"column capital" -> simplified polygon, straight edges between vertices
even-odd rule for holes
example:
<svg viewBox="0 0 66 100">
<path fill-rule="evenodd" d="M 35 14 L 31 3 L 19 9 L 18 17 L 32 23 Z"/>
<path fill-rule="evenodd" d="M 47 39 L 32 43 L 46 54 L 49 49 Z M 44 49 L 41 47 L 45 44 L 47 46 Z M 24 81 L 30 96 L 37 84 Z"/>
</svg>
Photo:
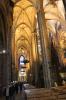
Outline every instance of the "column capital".
<svg viewBox="0 0 66 100">
<path fill-rule="evenodd" d="M 43 0 L 36 0 L 36 4 L 35 5 L 37 12 L 41 11 L 42 13 L 43 9 Z"/>
</svg>

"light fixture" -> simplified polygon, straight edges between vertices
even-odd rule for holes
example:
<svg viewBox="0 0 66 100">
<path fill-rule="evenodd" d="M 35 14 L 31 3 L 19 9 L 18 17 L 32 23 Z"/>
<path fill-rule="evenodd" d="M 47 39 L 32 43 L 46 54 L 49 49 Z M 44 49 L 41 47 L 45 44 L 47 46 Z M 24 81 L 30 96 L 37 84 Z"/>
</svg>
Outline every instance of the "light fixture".
<svg viewBox="0 0 66 100">
<path fill-rule="evenodd" d="M 6 52 L 6 50 L 2 50 L 2 53 L 5 54 Z"/>
<path fill-rule="evenodd" d="M 6 52 L 5 48 L 4 50 L 2 50 L 1 49 L 0 54 L 5 54 Z"/>
</svg>

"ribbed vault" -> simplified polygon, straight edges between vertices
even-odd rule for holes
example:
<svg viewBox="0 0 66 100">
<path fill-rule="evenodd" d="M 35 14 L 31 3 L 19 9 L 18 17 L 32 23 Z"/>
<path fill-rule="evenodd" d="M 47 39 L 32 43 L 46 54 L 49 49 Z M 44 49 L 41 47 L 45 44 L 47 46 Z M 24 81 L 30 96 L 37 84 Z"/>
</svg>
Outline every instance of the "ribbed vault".
<svg viewBox="0 0 66 100">
<path fill-rule="evenodd" d="M 16 52 L 12 54 L 14 54 L 13 57 L 15 56 L 15 62 L 17 62 L 20 55 L 23 54 L 22 50 L 23 52 L 24 50 L 24 55 L 26 55 L 26 57 L 32 59 L 30 60 L 35 61 L 36 57 L 35 54 L 36 56 L 35 49 L 36 49 L 35 46 L 36 45 L 35 42 L 35 34 L 37 30 L 36 27 L 37 19 L 36 15 L 37 17 L 37 12 L 39 11 L 40 7 L 40 3 L 43 1 L 43 8 L 45 16 L 45 18 L 47 29 L 48 37 L 50 32 L 51 34 L 52 32 L 52 36 L 55 40 L 55 41 L 53 39 L 54 43 L 56 40 L 55 36 L 56 36 L 56 32 L 59 33 L 60 33 L 60 31 L 59 27 L 62 26 L 63 26 L 63 27 L 65 31 L 65 24 L 66 26 L 65 19 L 65 13 L 63 4 L 62 0 L 55 0 L 53 4 L 53 2 L 51 2 L 51 0 L 17 0 L 19 1 L 15 0 L 15 5 L 13 11 L 13 39 L 16 39 L 12 41 L 15 42 L 14 47 L 15 46 L 14 48 L 13 46 L 13 51 Z M 60 35 L 62 36 L 63 32 L 62 31 Z M 17 63 L 14 64 L 17 66 Z M 60 37 L 59 35 L 59 37 L 58 40 Z M 39 36 L 38 38 L 40 39 Z M 59 4 L 60 2 L 60 6 Z"/>
</svg>

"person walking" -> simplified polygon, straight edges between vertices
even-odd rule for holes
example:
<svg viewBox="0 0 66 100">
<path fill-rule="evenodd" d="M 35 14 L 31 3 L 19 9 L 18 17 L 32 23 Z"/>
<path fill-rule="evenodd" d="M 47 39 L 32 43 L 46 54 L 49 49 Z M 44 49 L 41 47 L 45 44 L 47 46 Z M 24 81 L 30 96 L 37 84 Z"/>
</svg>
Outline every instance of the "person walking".
<svg viewBox="0 0 66 100">
<path fill-rule="evenodd" d="M 9 86 L 7 86 L 6 89 L 6 100 L 9 100 Z"/>
</svg>

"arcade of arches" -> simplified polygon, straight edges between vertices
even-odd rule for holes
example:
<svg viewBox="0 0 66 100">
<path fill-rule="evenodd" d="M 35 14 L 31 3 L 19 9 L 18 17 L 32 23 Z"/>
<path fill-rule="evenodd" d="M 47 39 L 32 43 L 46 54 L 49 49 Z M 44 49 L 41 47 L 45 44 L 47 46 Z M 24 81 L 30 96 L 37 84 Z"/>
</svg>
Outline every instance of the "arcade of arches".
<svg viewBox="0 0 66 100">
<path fill-rule="evenodd" d="M 0 88 L 4 87 L 12 81 L 16 81 L 18 80 L 23 81 L 27 81 L 32 84 L 38 87 L 50 87 L 55 86 L 55 82 L 58 85 L 63 85 L 66 81 L 66 1 L 64 0 L 2 0 L 2 2 L 0 2 L 0 43 Z"/>
</svg>

